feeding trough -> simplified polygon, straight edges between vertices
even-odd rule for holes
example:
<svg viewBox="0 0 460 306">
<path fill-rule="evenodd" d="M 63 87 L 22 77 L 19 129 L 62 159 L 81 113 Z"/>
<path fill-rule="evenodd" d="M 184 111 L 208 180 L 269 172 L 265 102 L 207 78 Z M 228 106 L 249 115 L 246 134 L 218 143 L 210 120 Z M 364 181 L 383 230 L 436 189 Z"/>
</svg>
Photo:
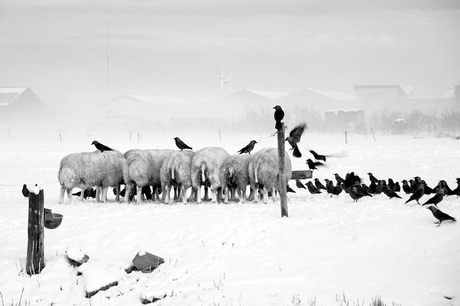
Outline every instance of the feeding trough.
<svg viewBox="0 0 460 306">
<path fill-rule="evenodd" d="M 55 229 L 60 226 L 61 222 L 62 224 L 63 215 L 56 213 L 52 213 L 51 209 L 44 208 L 44 219 L 45 223 L 44 224 L 45 228 L 50 229 Z"/>
</svg>

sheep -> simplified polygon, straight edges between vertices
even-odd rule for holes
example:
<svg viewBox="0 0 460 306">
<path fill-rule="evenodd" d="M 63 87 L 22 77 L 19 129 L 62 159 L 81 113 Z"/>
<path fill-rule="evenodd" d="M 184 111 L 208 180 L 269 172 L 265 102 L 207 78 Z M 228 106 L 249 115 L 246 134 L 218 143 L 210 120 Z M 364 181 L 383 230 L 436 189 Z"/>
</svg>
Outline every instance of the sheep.
<svg viewBox="0 0 460 306">
<path fill-rule="evenodd" d="M 220 173 L 220 178 L 222 186 L 225 192 L 225 198 L 224 202 L 228 204 L 228 199 L 229 191 L 233 188 L 231 187 L 237 188 L 238 192 L 241 196 L 242 203 L 245 203 L 246 199 L 246 189 L 250 182 L 248 169 L 250 161 L 253 159 L 253 155 L 231 155 L 225 159 L 221 166 Z M 251 188 L 251 194 L 250 198 L 252 197 L 253 191 Z"/>
<path fill-rule="evenodd" d="M 229 156 L 228 152 L 222 148 L 218 147 L 206 147 L 196 152 L 192 159 L 191 174 L 192 185 L 197 193 L 197 203 L 201 203 L 201 185 L 204 184 L 209 186 L 211 190 L 212 198 L 213 203 L 217 202 L 217 194 L 219 191 L 219 199 L 221 193 L 220 168 L 225 158 Z"/>
<path fill-rule="evenodd" d="M 139 203 L 143 201 L 142 194 L 142 187 L 149 186 L 157 187 L 161 186 L 160 171 L 162 164 L 166 157 L 172 154 L 173 150 L 153 149 L 148 150 L 143 150 L 132 152 L 127 158 L 123 170 L 123 175 L 126 186 L 126 193 L 130 194 L 134 184 L 137 186 L 137 202 Z M 125 197 L 125 201 L 129 203 L 129 197 Z"/>
<path fill-rule="evenodd" d="M 106 202 L 107 200 L 106 194 L 108 186 L 119 186 L 123 177 L 122 172 L 124 161 L 123 155 L 117 151 L 108 151 L 102 153 L 98 151 L 92 152 L 73 153 L 66 156 L 61 160 L 58 175 L 58 179 L 61 185 L 59 203 L 63 203 L 64 194 L 66 191 L 70 202 L 72 202 L 72 189 L 77 187 L 83 190 L 91 188 L 95 186 L 103 189 L 103 201 Z"/>
<path fill-rule="evenodd" d="M 248 171 L 249 171 L 250 183 L 251 189 L 255 190 L 259 186 L 263 186 L 262 191 L 262 198 L 264 203 L 267 203 L 266 195 L 268 191 L 272 190 L 272 197 L 275 201 L 275 191 L 279 191 L 279 179 L 278 172 L 279 174 L 278 157 L 278 149 L 274 148 L 265 148 L 254 154 L 252 162 L 250 160 Z M 291 161 L 288 154 L 285 151 L 285 169 L 286 181 L 282 183 L 287 185 L 292 175 Z M 257 203 L 257 196 L 253 198 Z"/>
<path fill-rule="evenodd" d="M 186 194 L 188 188 L 192 187 L 191 174 L 191 165 L 192 159 L 195 153 L 191 151 L 183 150 L 185 151 L 174 152 L 168 157 L 164 161 L 160 170 L 161 185 L 164 193 L 164 203 L 168 204 L 170 200 L 170 189 L 172 184 L 175 187 L 179 187 L 180 191 L 179 193 L 182 197 L 182 201 L 185 205 L 187 202 Z"/>
</svg>

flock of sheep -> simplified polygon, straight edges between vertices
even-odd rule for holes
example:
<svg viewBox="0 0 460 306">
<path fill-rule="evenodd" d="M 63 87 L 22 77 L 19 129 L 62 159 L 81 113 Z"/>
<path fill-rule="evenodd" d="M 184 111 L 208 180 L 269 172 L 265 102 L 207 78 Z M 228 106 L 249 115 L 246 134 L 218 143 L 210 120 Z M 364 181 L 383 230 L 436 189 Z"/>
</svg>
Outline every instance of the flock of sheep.
<svg viewBox="0 0 460 306">
<path fill-rule="evenodd" d="M 146 187 L 153 187 L 157 195 L 161 192 L 161 199 L 165 204 L 170 203 L 172 190 L 176 199 L 182 199 L 183 204 L 191 200 L 201 204 L 202 197 L 201 193 L 204 188 L 206 199 L 208 189 L 210 189 L 213 202 L 222 201 L 226 203 L 231 199 L 236 199 L 236 193 L 241 202 L 250 201 L 258 201 L 257 190 L 261 193 L 263 202 L 267 203 L 268 191 L 274 197 L 279 185 L 278 178 L 278 150 L 274 148 L 264 148 L 254 154 L 242 154 L 230 155 L 225 149 L 218 147 L 206 147 L 198 151 L 162 149 L 130 150 L 123 154 L 117 150 L 74 153 L 65 156 L 61 161 L 58 176 L 61 187 L 59 203 L 63 203 L 66 191 L 70 202 L 72 202 L 72 188 L 80 188 L 82 201 L 84 191 L 96 187 L 98 201 L 107 202 L 107 192 L 109 187 L 115 187 L 116 201 L 120 201 L 120 185 L 126 185 L 124 200 L 128 203 L 133 197 L 129 195 L 137 194 L 136 198 L 137 202 L 143 202 L 142 189 Z M 291 163 L 289 155 L 285 152 L 286 186 L 291 177 Z M 250 185 L 250 196 L 246 196 L 246 187 Z"/>
</svg>

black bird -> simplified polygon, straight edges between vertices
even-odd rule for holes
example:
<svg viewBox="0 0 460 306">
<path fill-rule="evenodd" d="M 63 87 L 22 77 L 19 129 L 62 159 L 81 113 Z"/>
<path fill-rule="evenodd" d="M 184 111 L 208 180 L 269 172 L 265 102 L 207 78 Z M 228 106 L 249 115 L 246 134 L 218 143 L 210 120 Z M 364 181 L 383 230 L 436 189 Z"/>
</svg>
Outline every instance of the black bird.
<svg viewBox="0 0 460 306">
<path fill-rule="evenodd" d="M 320 182 L 318 178 L 316 178 L 314 179 L 315 183 L 315 187 L 319 188 L 317 189 L 319 190 L 323 189 L 326 190 L 326 187 Z"/>
<path fill-rule="evenodd" d="M 275 110 L 274 114 L 274 118 L 276 122 L 275 127 L 275 129 L 279 130 L 281 127 L 281 122 L 284 118 L 285 114 L 281 107 L 282 106 L 276 105 L 274 108 Z"/>
<path fill-rule="evenodd" d="M 338 173 L 334 173 L 334 176 L 337 182 L 343 183 L 345 182 L 343 178 L 341 177 L 340 176 Z"/>
<path fill-rule="evenodd" d="M 387 185 L 385 189 L 384 187 L 383 193 L 389 197 L 390 199 L 395 198 L 400 198 L 401 200 L 401 196 L 399 196 L 388 184 L 388 187 Z"/>
<path fill-rule="evenodd" d="M 331 194 L 331 198 L 332 197 L 334 186 L 332 181 L 328 179 L 325 179 L 326 183 L 326 190 L 328 194 Z"/>
<path fill-rule="evenodd" d="M 291 146 L 291 150 L 293 150 L 293 156 L 299 158 L 302 156 L 302 155 L 298 147 L 297 143 L 299 143 L 302 135 L 307 126 L 306 123 L 302 123 L 291 130 L 288 137 L 284 140 L 287 141 Z"/>
<path fill-rule="evenodd" d="M 325 162 L 326 162 L 326 157 L 328 157 L 327 155 L 323 155 L 319 154 L 313 150 L 309 150 L 309 151 L 317 161 L 322 160 Z"/>
<path fill-rule="evenodd" d="M 288 193 L 288 192 L 292 193 L 296 193 L 295 190 L 294 190 L 288 185 L 287 184 L 287 188 L 286 192 Z"/>
<path fill-rule="evenodd" d="M 375 194 L 380 194 L 384 191 L 386 184 L 387 183 L 383 180 L 379 180 L 376 185 Z"/>
<path fill-rule="evenodd" d="M 89 197 L 91 198 L 95 198 L 96 196 L 96 189 L 94 188 L 90 188 L 85 190 L 84 191 L 83 195 L 84 199 L 85 199 Z M 81 191 L 76 192 L 71 195 L 77 196 L 81 196 Z"/>
<path fill-rule="evenodd" d="M 95 146 L 100 152 L 109 151 L 113 151 L 113 149 L 98 142 L 99 141 L 94 140 L 91 145 L 95 145 Z"/>
<path fill-rule="evenodd" d="M 306 189 L 306 188 L 303 184 L 299 179 L 296 179 L 296 184 L 297 188 L 302 189 Z"/>
<path fill-rule="evenodd" d="M 402 182 L 403 185 L 402 188 L 405 193 L 408 194 L 412 193 L 412 190 L 407 180 L 404 179 Z"/>
<path fill-rule="evenodd" d="M 419 204 L 420 204 L 419 202 L 420 198 L 424 195 L 425 191 L 425 187 L 423 183 L 419 183 L 418 187 L 417 188 L 407 201 L 404 203 L 406 204 L 411 201 L 414 200 Z"/>
<path fill-rule="evenodd" d="M 396 192 L 400 192 L 401 191 L 401 187 L 399 182 L 397 182 L 399 181 L 395 182 L 393 190 Z"/>
<path fill-rule="evenodd" d="M 432 213 L 435 218 L 439 220 L 440 221 L 435 223 L 438 224 L 438 228 L 440 226 L 443 221 L 447 221 L 450 220 L 454 222 L 457 220 L 453 217 L 443 212 L 434 206 L 430 205 L 428 208 Z"/>
<path fill-rule="evenodd" d="M 191 147 L 186 144 L 178 137 L 174 137 L 175 143 L 176 145 L 181 151 L 185 149 L 194 150 Z"/>
<path fill-rule="evenodd" d="M 352 186 L 348 191 L 348 193 L 353 200 L 355 202 L 356 202 L 361 198 L 365 196 L 366 195 L 358 191 L 356 186 Z"/>
<path fill-rule="evenodd" d="M 340 182 L 338 182 L 336 186 L 333 187 L 332 193 L 333 195 L 337 195 L 338 196 L 343 190 L 343 189 Z"/>
<path fill-rule="evenodd" d="M 456 188 L 452 190 L 452 194 L 450 195 L 456 195 L 458 198 L 460 195 L 460 178 L 458 178 L 456 179 L 457 185 L 457 187 Z"/>
<path fill-rule="evenodd" d="M 362 182 L 361 181 L 360 177 L 354 174 L 354 172 L 350 172 L 345 175 L 345 178 L 342 183 L 343 183 L 343 187 L 347 192 L 347 189 L 354 185 L 358 185 Z"/>
<path fill-rule="evenodd" d="M 29 195 L 29 191 L 26 184 L 23 184 L 22 192 L 23 196 L 27 198 Z"/>
<path fill-rule="evenodd" d="M 377 183 L 379 180 L 370 172 L 368 173 L 369 177 L 371 183 L 377 184 Z"/>
<path fill-rule="evenodd" d="M 321 194 L 321 191 L 316 188 L 311 181 L 308 181 L 306 184 L 308 189 L 311 194 Z"/>
<path fill-rule="evenodd" d="M 319 169 L 316 167 L 326 166 L 323 163 L 319 162 L 315 162 L 310 159 L 307 159 L 306 162 L 310 170 L 314 170 L 317 169 L 315 170 Z"/>
<path fill-rule="evenodd" d="M 241 154 L 246 153 L 250 154 L 251 152 L 254 148 L 254 147 L 257 142 L 258 141 L 252 140 L 251 140 L 248 145 L 247 145 L 238 151 L 237 153 Z"/>
<path fill-rule="evenodd" d="M 437 204 L 439 204 L 443 199 L 446 193 L 445 189 L 443 188 L 439 188 L 434 196 L 429 199 L 423 204 L 421 205 L 423 206 L 431 204 L 435 205 L 437 208 Z"/>
</svg>

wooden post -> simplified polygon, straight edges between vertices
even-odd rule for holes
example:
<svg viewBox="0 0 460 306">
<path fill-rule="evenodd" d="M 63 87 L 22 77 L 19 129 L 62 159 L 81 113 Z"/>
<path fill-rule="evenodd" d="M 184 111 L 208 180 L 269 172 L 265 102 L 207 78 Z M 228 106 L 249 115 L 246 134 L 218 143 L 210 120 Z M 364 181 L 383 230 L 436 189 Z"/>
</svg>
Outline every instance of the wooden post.
<svg viewBox="0 0 460 306">
<path fill-rule="evenodd" d="M 29 197 L 28 233 L 28 244 L 27 249 L 26 270 L 27 274 L 31 275 L 38 274 L 45 267 L 44 258 L 44 194 L 42 189 L 37 196 L 34 192 L 30 192 Z"/>
<path fill-rule="evenodd" d="M 277 133 L 278 137 L 278 153 L 279 175 L 279 187 L 280 197 L 281 213 L 281 217 L 288 217 L 288 213 L 287 198 L 286 194 L 287 192 L 286 180 L 285 167 L 285 135 L 284 131 L 286 127 L 282 121 L 280 127 Z"/>
</svg>

